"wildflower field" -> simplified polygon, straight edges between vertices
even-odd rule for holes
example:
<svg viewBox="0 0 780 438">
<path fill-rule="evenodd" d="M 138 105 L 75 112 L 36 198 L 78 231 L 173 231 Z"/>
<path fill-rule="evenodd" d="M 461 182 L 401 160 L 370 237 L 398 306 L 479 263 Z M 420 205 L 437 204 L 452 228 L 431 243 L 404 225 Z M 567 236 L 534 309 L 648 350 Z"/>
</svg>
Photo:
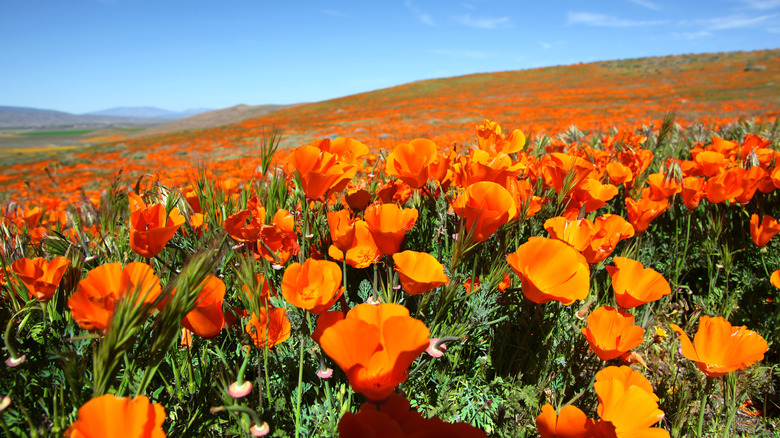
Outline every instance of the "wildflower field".
<svg viewBox="0 0 780 438">
<path fill-rule="evenodd" d="M 780 50 L 619 61 L 426 81 L 288 109 L 225 127 L 150 137 L 129 138 L 71 153 L 3 156 L 0 237 L 0 321 L 4 332 L 0 385 L 0 428 L 5 436 L 150 437 L 292 436 L 299 437 L 597 437 L 780 436 L 780 237 L 780 120 Z"/>
</svg>

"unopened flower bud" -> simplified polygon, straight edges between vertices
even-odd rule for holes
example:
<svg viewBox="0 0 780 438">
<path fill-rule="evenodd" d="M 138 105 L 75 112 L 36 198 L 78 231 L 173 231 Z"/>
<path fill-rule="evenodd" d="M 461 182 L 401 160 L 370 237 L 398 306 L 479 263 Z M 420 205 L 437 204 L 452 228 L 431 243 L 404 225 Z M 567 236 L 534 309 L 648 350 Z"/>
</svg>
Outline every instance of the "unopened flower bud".
<svg viewBox="0 0 780 438">
<path fill-rule="evenodd" d="M 319 378 L 324 379 L 328 379 L 332 376 L 333 372 L 333 368 L 319 368 L 316 374 Z"/>
<path fill-rule="evenodd" d="M 250 427 L 250 431 L 254 437 L 261 437 L 267 435 L 270 431 L 270 427 L 267 422 L 263 421 L 260 425 L 253 423 Z"/>
<path fill-rule="evenodd" d="M 233 382 L 229 387 L 228 391 L 231 397 L 236 398 L 242 398 L 252 392 L 253 386 L 249 381 L 244 381 L 240 386 L 237 382 Z"/>
<path fill-rule="evenodd" d="M 446 349 L 446 344 L 435 345 L 439 342 L 439 338 L 431 338 L 429 341 L 429 346 L 426 350 L 426 353 L 435 358 L 438 358 L 443 356 Z"/>
<path fill-rule="evenodd" d="M 15 358 L 13 357 L 12 357 L 6 360 L 5 363 L 7 366 L 12 368 L 20 365 L 25 362 L 26 358 L 25 354 Z"/>
</svg>

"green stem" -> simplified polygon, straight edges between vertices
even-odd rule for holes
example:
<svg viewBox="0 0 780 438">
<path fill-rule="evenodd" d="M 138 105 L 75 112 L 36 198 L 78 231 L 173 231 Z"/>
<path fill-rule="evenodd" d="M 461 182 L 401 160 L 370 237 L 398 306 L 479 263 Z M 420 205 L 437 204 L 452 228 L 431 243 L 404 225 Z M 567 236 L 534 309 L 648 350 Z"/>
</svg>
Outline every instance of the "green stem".
<svg viewBox="0 0 780 438">
<path fill-rule="evenodd" d="M 736 377 L 733 372 L 724 377 L 725 386 L 724 389 L 724 393 L 727 393 L 727 405 L 728 419 L 722 437 L 727 438 L 730 436 L 730 432 L 733 421 L 741 404 L 741 400 L 737 400 Z"/>
<path fill-rule="evenodd" d="M 6 348 L 11 356 L 12 361 L 18 361 L 20 357 L 17 350 L 16 350 L 11 341 L 10 335 L 14 320 L 18 315 L 24 311 L 22 310 L 17 313 L 10 318 L 6 327 L 4 334 L 4 341 Z M 20 332 L 23 326 L 24 326 L 30 315 L 29 311 L 22 320 L 19 325 L 18 331 Z"/>
<path fill-rule="evenodd" d="M 708 401 L 709 395 L 711 391 L 713 379 L 708 377 L 707 378 L 707 382 L 701 398 L 700 407 L 697 426 L 697 437 L 702 437 L 703 430 L 704 416 L 706 405 Z"/>
<path fill-rule="evenodd" d="M 263 361 L 265 384 L 265 392 L 268 399 L 268 407 L 272 406 L 272 400 L 270 382 L 268 368 L 268 356 L 269 354 L 268 335 L 270 332 L 270 318 L 268 318 L 269 308 L 269 304 L 267 299 L 264 304 L 266 309 L 267 320 L 266 331 L 266 342 L 263 349 Z M 262 391 L 259 397 L 261 397 L 260 402 L 262 407 Z M 258 374 L 258 380 L 261 378 Z"/>
<path fill-rule="evenodd" d="M 242 386 L 244 382 L 243 379 L 244 374 L 249 360 L 249 354 L 247 353 L 244 357 L 242 364 L 239 369 L 238 376 L 237 374 L 236 382 L 238 386 Z"/>
<path fill-rule="evenodd" d="M 305 339 L 302 334 L 299 338 L 300 345 L 299 358 L 298 383 L 297 392 L 297 398 L 295 410 L 296 420 L 295 437 L 297 438 L 300 436 L 301 424 L 301 414 L 302 392 L 303 367 L 304 349 Z"/>
<path fill-rule="evenodd" d="M 210 409 L 211 413 L 214 413 L 222 411 L 237 412 L 243 413 L 249 415 L 253 422 L 258 425 L 262 423 L 257 413 L 253 410 L 245 406 L 241 405 L 224 405 L 226 406 L 221 406 Z"/>
</svg>

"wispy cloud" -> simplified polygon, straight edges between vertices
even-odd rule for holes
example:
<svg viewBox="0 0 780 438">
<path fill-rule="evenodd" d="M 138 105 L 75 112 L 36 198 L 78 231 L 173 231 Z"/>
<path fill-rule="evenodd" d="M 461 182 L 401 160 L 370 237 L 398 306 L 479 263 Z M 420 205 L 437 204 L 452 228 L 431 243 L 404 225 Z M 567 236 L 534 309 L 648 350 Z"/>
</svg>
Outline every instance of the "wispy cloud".
<svg viewBox="0 0 780 438">
<path fill-rule="evenodd" d="M 351 16 L 345 13 L 339 11 L 327 9 L 325 9 L 321 11 L 321 12 L 327 15 L 344 18 L 351 18 Z"/>
<path fill-rule="evenodd" d="M 630 2 L 645 8 L 653 10 L 661 10 L 661 7 L 655 3 L 648 0 L 627 0 Z"/>
<path fill-rule="evenodd" d="M 487 52 L 474 50 L 451 50 L 444 49 L 440 50 L 431 50 L 430 53 L 440 55 L 458 58 L 483 59 L 488 58 L 495 56 Z"/>
<path fill-rule="evenodd" d="M 773 9 L 780 8 L 780 0 L 734 0 L 735 2 L 740 4 L 744 7 L 751 9 L 760 10 L 769 10 Z"/>
<path fill-rule="evenodd" d="M 667 20 L 633 20 L 623 19 L 608 15 L 585 12 L 568 12 L 567 19 L 567 24 L 580 24 L 601 27 L 630 27 L 653 26 L 669 23 Z"/>
<path fill-rule="evenodd" d="M 511 27 L 511 18 L 506 16 L 494 18 L 490 17 L 472 17 L 468 14 L 456 18 L 455 20 L 461 24 L 470 27 L 482 29 L 493 29 Z"/>
<path fill-rule="evenodd" d="M 416 19 L 422 23 L 429 26 L 436 26 L 436 22 L 426 13 L 423 10 L 412 4 L 411 0 L 406 0 L 405 5 L 410 10 L 414 13 Z"/>
<path fill-rule="evenodd" d="M 758 27 L 765 24 L 771 24 L 776 26 L 777 21 L 780 14 L 773 14 L 757 16 L 749 16 L 742 14 L 737 14 L 728 16 L 694 20 L 690 21 L 692 24 L 701 26 L 706 30 L 711 31 L 733 29 L 748 27 Z"/>
<path fill-rule="evenodd" d="M 553 45 L 549 43 L 545 42 L 542 42 L 540 43 L 543 49 L 549 49 L 553 47 Z"/>
</svg>

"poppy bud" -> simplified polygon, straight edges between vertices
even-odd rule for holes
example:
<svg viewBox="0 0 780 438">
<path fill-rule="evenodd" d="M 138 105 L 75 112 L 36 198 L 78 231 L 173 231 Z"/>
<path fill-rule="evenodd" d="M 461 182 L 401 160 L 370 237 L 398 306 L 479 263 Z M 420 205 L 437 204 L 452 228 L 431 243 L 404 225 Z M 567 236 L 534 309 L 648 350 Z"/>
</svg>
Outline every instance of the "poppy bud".
<svg viewBox="0 0 780 438">
<path fill-rule="evenodd" d="M 244 381 L 241 385 L 237 382 L 233 382 L 229 387 L 228 391 L 231 397 L 236 398 L 242 398 L 252 392 L 253 386 L 250 381 Z"/>
<path fill-rule="evenodd" d="M 267 435 L 270 431 L 270 427 L 267 422 L 263 422 L 259 425 L 253 423 L 250 427 L 250 431 L 254 437 L 261 437 Z"/>
</svg>

